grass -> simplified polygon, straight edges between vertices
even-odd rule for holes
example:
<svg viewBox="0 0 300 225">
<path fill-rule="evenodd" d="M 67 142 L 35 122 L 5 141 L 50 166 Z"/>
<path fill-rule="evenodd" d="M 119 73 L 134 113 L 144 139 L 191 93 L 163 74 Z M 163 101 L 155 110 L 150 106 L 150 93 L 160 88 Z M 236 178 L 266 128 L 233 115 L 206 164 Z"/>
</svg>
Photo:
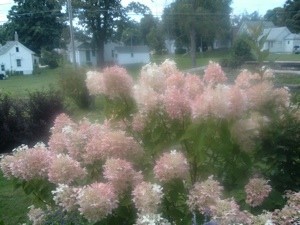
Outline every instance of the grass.
<svg viewBox="0 0 300 225">
<path fill-rule="evenodd" d="M 14 189 L 14 184 L 12 180 L 8 180 L 4 178 L 2 173 L 0 171 L 0 224 L 7 225 L 16 225 L 24 223 L 27 219 L 27 213 L 29 209 L 27 208 L 30 206 L 37 203 L 36 199 L 35 199 L 31 196 L 29 196 L 25 195 L 23 191 L 20 189 Z"/>
<path fill-rule="evenodd" d="M 32 75 L 28 76 L 21 75 L 15 76 L 10 76 L 9 79 L 5 80 L 0 80 L 0 92 L 3 92 L 11 94 L 18 97 L 23 97 L 27 95 L 29 90 L 30 91 L 48 89 L 51 87 L 49 86 L 57 87 L 57 82 L 59 78 L 59 75 L 62 69 L 58 68 L 53 70 L 49 69 L 45 69 L 41 70 L 39 74 Z"/>
<path fill-rule="evenodd" d="M 279 53 L 281 54 L 270 53 L 269 57 L 268 58 L 269 61 L 300 61 L 300 54 L 293 54 Z"/>
</svg>

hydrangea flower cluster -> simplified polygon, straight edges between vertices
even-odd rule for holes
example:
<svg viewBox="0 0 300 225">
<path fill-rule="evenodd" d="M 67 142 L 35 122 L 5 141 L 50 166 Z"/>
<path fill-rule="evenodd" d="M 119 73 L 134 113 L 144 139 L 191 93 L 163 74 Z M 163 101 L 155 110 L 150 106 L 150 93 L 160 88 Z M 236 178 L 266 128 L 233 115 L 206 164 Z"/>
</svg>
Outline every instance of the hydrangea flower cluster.
<svg viewBox="0 0 300 225">
<path fill-rule="evenodd" d="M 247 196 L 246 203 L 253 207 L 255 207 L 261 205 L 265 198 L 268 196 L 272 189 L 267 180 L 260 178 L 252 178 L 246 186 L 245 185 L 245 189 Z"/>
<path fill-rule="evenodd" d="M 118 208 L 118 198 L 115 192 L 113 187 L 109 184 L 101 183 L 93 183 L 93 184 L 86 186 L 81 189 L 77 198 L 77 202 L 79 206 L 79 210 L 81 214 L 82 214 L 90 221 L 96 222 L 104 218 L 108 215 L 112 213 L 113 209 Z"/>
<path fill-rule="evenodd" d="M 189 172 L 189 166 L 186 158 L 182 153 L 175 150 L 173 150 L 169 153 L 165 153 L 157 160 L 155 165 L 154 168 L 154 173 L 156 178 L 161 182 L 167 182 L 174 179 L 186 180 L 188 178 Z"/>
<path fill-rule="evenodd" d="M 170 215 L 166 216 L 166 209 L 163 204 L 169 201 L 172 196 L 166 189 L 178 181 L 184 191 L 175 197 L 182 202 L 174 205 L 185 209 L 188 215 L 195 214 L 196 211 L 209 217 L 219 224 L 247 224 L 264 223 L 272 218 L 269 213 L 256 216 L 241 210 L 233 198 L 222 199 L 223 186 L 212 176 L 200 182 L 201 176 L 192 172 L 201 173 L 200 169 L 209 159 L 209 153 L 214 154 L 214 146 L 201 146 L 206 142 L 217 140 L 221 144 L 220 133 L 211 131 L 213 138 L 205 135 L 190 139 L 189 127 L 193 132 L 193 125 L 204 127 L 212 121 L 220 125 L 224 120 L 229 127 L 227 137 L 247 153 L 254 148 L 254 139 L 258 138 L 263 127 L 268 125 L 270 120 L 264 113 L 266 107 L 275 107 L 278 114 L 291 103 L 288 90 L 281 88 L 275 88 L 272 82 L 272 71 L 266 70 L 264 74 L 258 74 L 243 70 L 232 84 L 226 83 L 228 78 L 218 63 L 210 62 L 205 71 L 203 77 L 192 74 L 186 74 L 178 70 L 174 62 L 167 60 L 160 65 L 150 64 L 143 67 L 139 78 L 135 84 L 125 69 L 117 66 L 106 68 L 101 72 L 91 71 L 87 73 L 86 83 L 91 95 L 104 95 L 107 102 L 121 101 L 134 103 L 130 113 L 120 121 L 112 109 L 113 114 L 102 123 L 93 123 L 85 119 L 77 123 L 64 113 L 56 117 L 48 144 L 31 147 L 23 146 L 1 160 L 0 166 L 5 177 L 10 178 L 14 177 L 29 182 L 36 180 L 47 180 L 57 187 L 52 192 L 54 202 L 66 212 L 78 212 L 89 222 L 97 222 L 110 216 L 115 216 L 114 212 L 126 200 L 126 207 L 131 203 L 138 213 L 135 219 L 137 225 L 159 224 L 164 225 L 175 224 Z M 254 178 L 246 185 L 247 203 L 254 207 L 260 205 L 272 189 L 266 180 Z M 286 207 L 272 215 L 274 221 L 290 220 L 299 216 L 299 193 L 288 194 L 289 199 Z M 43 211 L 32 208 L 29 215 L 34 224 L 38 224 L 43 218 Z M 163 143 L 152 143 L 146 146 L 146 141 L 161 140 L 165 133 L 170 134 L 170 140 L 162 140 Z M 175 148 L 180 150 L 167 151 Z M 131 197 L 130 203 L 126 197 Z"/>
<path fill-rule="evenodd" d="M 142 182 L 135 187 L 132 194 L 133 194 L 133 201 L 135 205 L 139 212 L 143 213 L 142 214 L 157 213 L 163 196 L 162 188 L 160 185 L 147 182 Z"/>
<path fill-rule="evenodd" d="M 218 181 L 214 180 L 212 175 L 206 181 L 200 182 L 195 183 L 189 193 L 188 197 L 188 201 L 187 203 L 191 211 L 197 210 L 203 214 L 210 215 L 211 215 L 213 207 L 215 207 L 218 200 L 220 201 L 223 188 Z"/>
</svg>

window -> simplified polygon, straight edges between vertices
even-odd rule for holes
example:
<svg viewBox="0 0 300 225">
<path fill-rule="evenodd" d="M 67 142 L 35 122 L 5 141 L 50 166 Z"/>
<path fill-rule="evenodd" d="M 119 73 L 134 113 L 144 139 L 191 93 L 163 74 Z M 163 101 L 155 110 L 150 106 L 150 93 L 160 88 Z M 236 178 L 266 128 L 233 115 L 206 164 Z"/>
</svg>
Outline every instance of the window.
<svg viewBox="0 0 300 225">
<path fill-rule="evenodd" d="M 86 61 L 89 62 L 91 61 L 91 57 L 90 50 L 86 50 Z"/>
<path fill-rule="evenodd" d="M 17 65 L 17 67 L 21 67 L 21 59 L 17 59 L 16 61 Z"/>
<path fill-rule="evenodd" d="M 95 50 L 92 50 L 92 56 L 95 57 Z"/>
<path fill-rule="evenodd" d="M 1 64 L 1 71 L 5 71 L 5 65 L 3 64 Z"/>
<path fill-rule="evenodd" d="M 16 47 L 16 52 L 19 52 L 19 47 Z"/>
<path fill-rule="evenodd" d="M 134 57 L 134 55 L 132 51 L 131 53 L 131 57 Z"/>
<path fill-rule="evenodd" d="M 286 43 L 290 44 L 290 41 L 289 41 Z"/>
</svg>

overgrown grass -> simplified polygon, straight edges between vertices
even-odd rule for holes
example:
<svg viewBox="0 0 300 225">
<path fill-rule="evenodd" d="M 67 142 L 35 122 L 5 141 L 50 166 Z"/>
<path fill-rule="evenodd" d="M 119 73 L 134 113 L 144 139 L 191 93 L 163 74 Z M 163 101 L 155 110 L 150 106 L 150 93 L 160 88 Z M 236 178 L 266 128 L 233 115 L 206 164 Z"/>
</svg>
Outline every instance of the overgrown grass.
<svg viewBox="0 0 300 225">
<path fill-rule="evenodd" d="M 59 68 L 55 69 L 46 69 L 40 70 L 39 74 L 24 76 L 26 75 L 11 76 L 6 80 L 0 80 L 0 91 L 5 92 L 17 97 L 23 97 L 27 95 L 29 90 L 30 91 L 41 90 L 50 88 L 50 86 L 55 87 L 57 87 L 57 82 L 59 77 L 59 73 L 62 68 Z"/>
<path fill-rule="evenodd" d="M 268 58 L 269 61 L 300 61 L 300 54 L 295 54 L 279 53 L 281 54 L 270 53 L 269 57 Z"/>
<path fill-rule="evenodd" d="M 7 225 L 18 225 L 24 223 L 27 219 L 27 214 L 29 210 L 28 207 L 35 204 L 40 204 L 33 196 L 29 196 L 25 195 L 21 189 L 15 189 L 14 184 L 12 180 L 8 180 L 4 178 L 2 172 L 0 172 L 0 224 Z"/>
</svg>

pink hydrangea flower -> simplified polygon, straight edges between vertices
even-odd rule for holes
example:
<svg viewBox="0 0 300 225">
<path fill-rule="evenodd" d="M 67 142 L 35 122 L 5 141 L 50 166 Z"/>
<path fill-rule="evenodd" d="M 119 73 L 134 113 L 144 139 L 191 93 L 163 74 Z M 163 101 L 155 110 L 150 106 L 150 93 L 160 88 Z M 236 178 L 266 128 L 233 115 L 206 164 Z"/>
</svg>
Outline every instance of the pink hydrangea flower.
<svg viewBox="0 0 300 225">
<path fill-rule="evenodd" d="M 106 180 L 115 188 L 116 192 L 120 194 L 127 190 L 128 190 L 129 187 L 141 182 L 143 178 L 141 174 L 135 171 L 131 163 L 125 160 L 110 158 L 112 159 L 107 159 L 104 165 L 103 166 L 103 175 Z"/>
<path fill-rule="evenodd" d="M 29 148 L 29 149 L 17 152 L 12 156 L 8 156 L 4 158 L 1 162 L 1 169 L 3 168 L 4 174 L 9 177 L 12 176 L 25 180 L 39 179 L 43 179 L 47 178 L 47 176 L 49 165 L 53 157 L 53 153 L 51 153 L 46 147 L 38 146 L 33 148 Z"/>
<path fill-rule="evenodd" d="M 118 66 L 114 66 L 112 67 L 108 67 L 103 70 L 103 76 L 104 94 L 112 98 L 118 97 L 131 96 L 131 93 L 133 85 L 133 80 L 131 76 L 127 73 L 126 69 L 123 68 Z"/>
<path fill-rule="evenodd" d="M 147 182 L 142 182 L 135 187 L 132 193 L 133 197 L 133 201 L 135 205 L 139 212 L 143 213 L 141 214 L 155 213 L 158 211 L 163 195 L 161 186 L 156 184 L 152 184 Z"/>
<path fill-rule="evenodd" d="M 75 181 L 76 180 L 81 179 L 85 177 L 87 173 L 85 169 L 81 167 L 80 163 L 69 156 L 67 155 L 60 154 L 58 155 L 52 159 L 52 161 L 49 166 L 49 170 L 48 175 L 49 181 L 57 184 L 61 183 L 62 184 L 69 184 Z"/>
<path fill-rule="evenodd" d="M 156 178 L 161 182 L 167 182 L 173 179 L 179 179 L 186 180 L 189 174 L 189 166 L 186 157 L 180 152 L 176 152 L 178 151 L 174 150 L 169 153 L 165 153 L 156 161 L 154 169 L 154 173 Z"/>
<path fill-rule="evenodd" d="M 136 160 L 142 156 L 143 152 L 140 145 L 135 141 L 133 137 L 128 136 L 122 131 L 116 131 L 108 130 L 100 135 L 94 136 L 90 139 L 88 145 L 87 143 L 86 150 L 85 159 L 87 163 L 92 163 L 98 160 L 105 160 L 111 157 L 125 159 Z"/>
<path fill-rule="evenodd" d="M 210 61 L 208 66 L 207 67 L 204 72 L 205 72 L 204 75 L 203 79 L 207 84 L 214 85 L 218 83 L 223 83 L 228 80 L 224 72 L 219 64 L 214 62 Z"/>
<path fill-rule="evenodd" d="M 79 193 L 80 189 L 81 188 L 72 187 L 65 184 L 59 184 L 55 190 L 53 192 L 52 190 L 53 198 L 53 199 L 57 205 L 61 206 L 63 209 L 69 212 L 73 211 L 77 209 L 78 209 L 77 201 L 77 197 Z"/>
<path fill-rule="evenodd" d="M 112 214 L 113 210 L 118 207 L 118 199 L 113 187 L 109 184 L 101 183 L 94 183 L 81 189 L 77 198 L 77 203 L 79 206 L 79 210 L 82 215 L 91 222 L 96 222 L 106 217 L 110 214 Z"/>
<path fill-rule="evenodd" d="M 185 94 L 188 98 L 188 99 L 193 100 L 198 96 L 201 95 L 204 89 L 204 85 L 203 82 L 198 75 L 194 75 L 188 74 L 185 77 L 185 81 L 183 90 Z"/>
<path fill-rule="evenodd" d="M 188 201 L 187 203 L 191 211 L 198 210 L 200 213 L 205 214 L 211 214 L 212 210 L 216 205 L 217 201 L 220 199 L 222 192 L 223 188 L 218 181 L 214 180 L 212 175 L 206 181 L 200 182 L 196 182 L 193 187 L 190 191 L 188 197 Z"/>
<path fill-rule="evenodd" d="M 268 197 L 268 196 L 272 189 L 267 180 L 260 178 L 254 178 L 250 179 L 248 184 L 245 187 L 245 191 L 247 195 L 246 203 L 253 207 L 255 207 L 261 205 L 265 198 Z"/>
<path fill-rule="evenodd" d="M 95 95 L 99 94 L 104 93 L 104 89 L 103 74 L 99 72 L 95 71 L 88 71 L 86 75 L 87 75 L 86 82 L 85 80 L 87 88 L 90 94 L 91 95 Z"/>
<path fill-rule="evenodd" d="M 191 111 L 189 100 L 186 97 L 180 90 L 174 87 L 172 88 L 168 88 L 165 93 L 163 99 L 165 109 L 167 113 L 171 119 L 182 119 L 189 115 Z"/>
<path fill-rule="evenodd" d="M 91 95 L 102 94 L 107 95 L 108 97 L 112 99 L 118 97 L 126 97 L 131 96 L 132 92 L 133 80 L 131 76 L 127 73 L 126 69 L 123 68 L 118 66 L 111 66 L 113 67 L 108 67 L 104 69 L 102 73 L 97 72 L 93 71 L 88 72 L 87 75 L 86 84 L 89 91 Z"/>
<path fill-rule="evenodd" d="M 299 221 L 300 215 L 300 192 L 294 192 L 288 191 L 285 196 L 287 199 L 286 205 L 280 210 L 275 210 L 272 215 L 272 221 L 277 224 L 294 224 L 291 222 L 294 222 Z"/>
<path fill-rule="evenodd" d="M 64 113 L 60 114 L 55 118 L 54 125 L 50 130 L 51 130 L 51 133 L 58 133 L 62 132 L 62 131 L 65 127 L 76 128 L 76 124 L 72 121 L 70 117 Z"/>
<path fill-rule="evenodd" d="M 216 205 L 210 207 L 210 210 L 212 218 L 215 221 L 220 225 L 237 224 L 241 224 L 248 225 L 252 224 L 252 216 L 251 214 L 246 212 L 240 211 L 238 204 L 236 203 L 234 199 L 227 199 L 221 200 L 223 199 L 219 199 L 216 201 Z"/>
</svg>

